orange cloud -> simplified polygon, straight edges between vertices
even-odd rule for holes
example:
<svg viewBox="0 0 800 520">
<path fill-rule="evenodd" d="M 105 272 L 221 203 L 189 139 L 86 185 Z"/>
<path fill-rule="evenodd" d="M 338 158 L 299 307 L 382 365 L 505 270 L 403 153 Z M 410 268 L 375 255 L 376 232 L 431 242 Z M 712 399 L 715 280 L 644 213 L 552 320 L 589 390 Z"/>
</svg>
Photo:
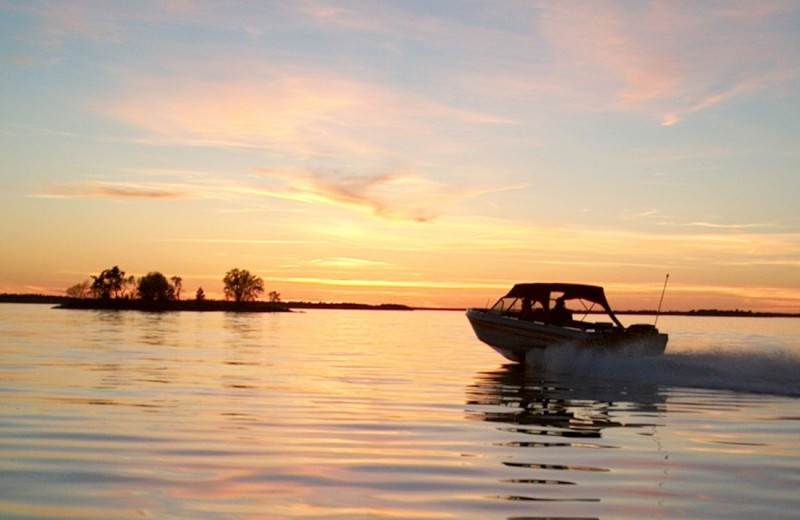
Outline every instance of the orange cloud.
<svg viewBox="0 0 800 520">
<path fill-rule="evenodd" d="M 56 184 L 43 192 L 31 196 L 38 198 L 115 198 L 165 200 L 176 199 L 250 201 L 251 205 L 243 209 L 241 205 L 232 211 L 257 211 L 265 197 L 313 205 L 328 206 L 397 221 L 428 222 L 446 213 L 446 207 L 465 200 L 496 192 L 519 189 L 525 186 L 473 187 L 454 188 L 413 174 L 382 174 L 367 176 L 343 175 L 332 171 L 310 170 L 299 168 L 253 169 L 264 179 L 276 179 L 283 182 L 283 186 L 268 187 L 248 179 L 239 179 L 228 176 L 216 176 L 200 172 L 176 170 L 147 170 L 122 172 L 132 180 L 104 180 Z M 178 177 L 179 182 L 158 180 Z"/>
<path fill-rule="evenodd" d="M 35 196 L 41 198 L 122 198 L 168 200 L 172 199 L 193 198 L 191 194 L 181 189 L 158 186 L 151 186 L 128 183 L 113 183 L 96 182 L 92 183 L 78 183 L 57 185 L 48 192 Z"/>
<path fill-rule="evenodd" d="M 255 169 L 261 175 L 281 179 L 287 183 L 289 192 L 264 191 L 264 195 L 300 201 L 341 207 L 393 219 L 427 222 L 440 215 L 444 205 L 494 192 L 518 189 L 524 186 L 511 186 L 487 188 L 456 188 L 431 181 L 421 176 L 409 174 L 383 174 L 368 176 L 349 176 L 321 171 L 303 171 L 295 169 Z"/>
<path fill-rule="evenodd" d="M 337 258 L 315 259 L 310 262 L 310 264 L 318 266 L 351 269 L 374 268 L 380 268 L 389 267 L 389 263 L 349 257 L 335 257 Z"/>
</svg>

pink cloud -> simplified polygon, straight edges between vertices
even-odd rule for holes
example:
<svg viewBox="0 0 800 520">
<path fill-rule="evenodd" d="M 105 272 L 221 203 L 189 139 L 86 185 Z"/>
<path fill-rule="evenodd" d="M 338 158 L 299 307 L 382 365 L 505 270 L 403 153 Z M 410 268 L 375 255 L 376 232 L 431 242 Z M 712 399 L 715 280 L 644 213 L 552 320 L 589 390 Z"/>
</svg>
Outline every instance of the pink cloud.
<svg viewBox="0 0 800 520">
<path fill-rule="evenodd" d="M 696 3 L 654 2 L 636 5 L 558 2 L 545 7 L 538 26 L 553 52 L 552 77 L 561 87 L 561 94 L 583 102 L 583 108 L 610 109 L 644 113 L 668 126 L 676 123 L 686 116 L 734 99 L 753 94 L 797 76 L 800 71 L 795 56 L 772 23 L 792 6 L 764 8 L 750 2 Z"/>
<path fill-rule="evenodd" d="M 96 111 L 139 130 L 153 143 L 222 147 L 243 147 L 262 148 L 275 154 L 295 158 L 332 157 L 349 159 L 405 157 L 409 148 L 417 149 L 421 139 L 429 146 L 446 143 L 455 138 L 442 129 L 454 125 L 506 125 L 514 122 L 485 112 L 444 105 L 416 95 L 371 83 L 320 73 L 303 73 L 262 64 L 252 64 L 268 79 L 211 81 L 191 78 L 130 78 L 125 80 L 126 88 L 121 94 L 96 104 Z M 432 135 L 438 136 L 436 141 L 429 140 Z"/>
</svg>

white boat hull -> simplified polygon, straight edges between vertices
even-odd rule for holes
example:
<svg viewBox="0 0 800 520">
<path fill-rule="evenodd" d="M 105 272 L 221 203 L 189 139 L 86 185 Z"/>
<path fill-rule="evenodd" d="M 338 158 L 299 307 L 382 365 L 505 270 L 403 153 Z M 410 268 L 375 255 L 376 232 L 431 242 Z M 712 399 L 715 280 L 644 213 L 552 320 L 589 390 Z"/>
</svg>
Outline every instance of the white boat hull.
<svg viewBox="0 0 800 520">
<path fill-rule="evenodd" d="M 531 352 L 568 347 L 591 348 L 605 351 L 625 349 L 626 353 L 630 352 L 640 355 L 661 355 L 666 348 L 667 336 L 648 326 L 635 326 L 625 329 L 604 324 L 587 324 L 574 327 L 562 327 L 538 322 L 522 320 L 515 317 L 492 312 L 482 309 L 469 309 L 466 314 L 478 338 L 509 360 L 520 362 Z"/>
</svg>

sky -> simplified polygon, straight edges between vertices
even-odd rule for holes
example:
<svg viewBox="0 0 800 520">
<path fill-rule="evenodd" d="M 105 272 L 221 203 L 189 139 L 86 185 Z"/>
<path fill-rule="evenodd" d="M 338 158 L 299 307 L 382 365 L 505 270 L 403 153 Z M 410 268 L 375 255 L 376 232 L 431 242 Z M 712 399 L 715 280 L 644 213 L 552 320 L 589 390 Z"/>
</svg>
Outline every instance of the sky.
<svg viewBox="0 0 800 520">
<path fill-rule="evenodd" d="M 559 281 L 602 285 L 615 309 L 655 309 L 669 273 L 663 310 L 714 308 L 800 312 L 800 7 L 798 1 L 415 1 L 257 1 L 175 0 L 120 2 L 93 0 L 0 0 L 0 292 L 57 294 L 113 265 L 136 277 L 152 271 L 183 278 L 184 299 L 202 287 L 207 296 L 221 296 L 223 275 L 232 267 L 249 270 L 285 300 L 334 301 L 461 307 L 490 305 L 516 282 Z"/>
</svg>

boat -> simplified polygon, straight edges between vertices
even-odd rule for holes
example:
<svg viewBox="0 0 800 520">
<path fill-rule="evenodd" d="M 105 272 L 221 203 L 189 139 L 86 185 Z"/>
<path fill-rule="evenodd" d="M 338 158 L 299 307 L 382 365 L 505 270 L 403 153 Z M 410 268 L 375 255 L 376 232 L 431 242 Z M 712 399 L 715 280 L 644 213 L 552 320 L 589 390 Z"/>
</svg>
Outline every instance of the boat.
<svg viewBox="0 0 800 520">
<path fill-rule="evenodd" d="M 610 308 L 603 288 L 599 286 L 569 283 L 521 283 L 515 285 L 490 308 L 471 308 L 467 310 L 467 317 L 478 338 L 509 360 L 522 363 L 530 353 L 548 350 L 574 348 L 595 350 L 604 352 L 617 351 L 635 355 L 661 355 L 665 350 L 669 335 L 659 332 L 655 325 L 636 324 L 625 327 Z"/>
</svg>

